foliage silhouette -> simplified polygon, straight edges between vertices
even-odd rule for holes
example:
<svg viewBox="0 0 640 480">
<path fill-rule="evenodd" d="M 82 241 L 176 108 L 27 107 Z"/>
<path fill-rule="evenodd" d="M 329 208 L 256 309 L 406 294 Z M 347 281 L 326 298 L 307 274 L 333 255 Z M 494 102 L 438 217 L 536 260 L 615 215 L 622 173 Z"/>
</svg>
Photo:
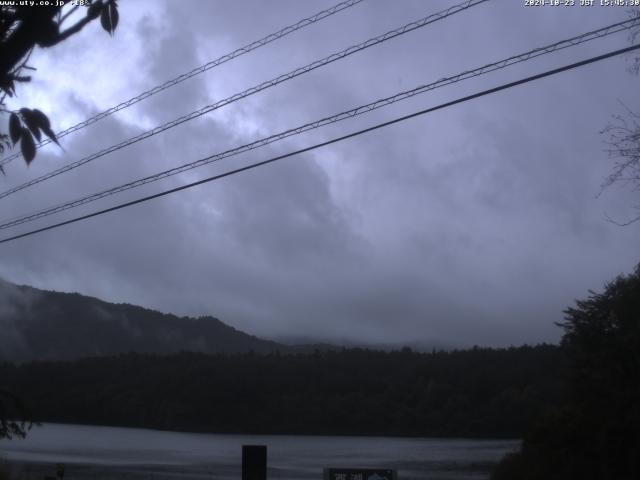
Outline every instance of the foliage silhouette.
<svg viewBox="0 0 640 480">
<path fill-rule="evenodd" d="M 23 400 L 10 392 L 4 390 L 0 390 L 0 439 L 6 438 L 10 439 L 15 437 L 20 438 L 24 438 L 27 431 L 31 428 L 32 423 L 29 419 L 31 415 L 30 411 Z"/>
<path fill-rule="evenodd" d="M 560 377 L 565 358 L 557 346 L 542 345 L 497 350 L 480 348 L 470 350 L 424 354 L 410 351 L 383 352 L 360 349 L 317 351 L 311 354 L 273 354 L 212 355 L 181 353 L 167 356 L 131 354 L 63 362 L 43 362 L 18 365 L 0 364 L 0 375 L 12 389 L 32 401 L 35 419 L 45 421 L 230 433 L 346 434 L 422 436 L 520 437 L 529 423 L 547 406 L 561 404 L 564 394 Z"/>
<path fill-rule="evenodd" d="M 17 111 L 10 111 L 5 108 L 5 98 L 16 96 L 16 84 L 31 81 L 31 76 L 22 74 L 24 70 L 35 70 L 27 64 L 31 53 L 36 46 L 44 48 L 52 47 L 79 32 L 90 22 L 100 15 L 102 27 L 112 35 L 118 22 L 117 0 L 86 0 L 87 14 L 66 29 L 62 28 L 63 24 L 80 6 L 67 3 L 67 12 L 62 14 L 64 6 L 44 5 L 33 6 L 23 5 L 18 2 L 11 6 L 8 1 L 0 6 L 0 111 L 9 114 L 8 133 L 0 131 L 0 154 L 19 143 L 22 155 L 28 165 L 36 157 L 36 140 L 40 141 L 43 133 L 57 144 L 58 142 L 47 115 L 38 109 L 21 108 Z M 28 427 L 26 407 L 22 401 L 10 392 L 2 391 L 0 395 L 0 438 L 16 436 L 24 436 Z M 12 415 L 18 415 L 19 421 L 14 421 Z M 4 174 L 4 168 L 0 164 L 0 172 Z"/>
<path fill-rule="evenodd" d="M 494 472 L 493 479 L 530 480 L 545 479 L 620 480 L 640 478 L 640 263 L 631 275 L 618 277 L 606 285 L 603 293 L 590 292 L 590 296 L 565 311 L 565 321 L 560 324 L 565 330 L 561 345 L 569 360 L 568 393 L 566 405 L 548 411 L 525 435 L 521 452 L 505 459 Z"/>
<path fill-rule="evenodd" d="M 630 108 L 623 104 L 624 113 L 613 115 L 613 120 L 600 132 L 608 137 L 605 141 L 608 146 L 606 151 L 611 159 L 615 159 L 612 171 L 605 179 L 602 185 L 600 193 L 601 195 L 606 187 L 619 183 L 633 185 L 635 189 L 640 188 L 640 116 Z M 625 226 L 640 221 L 640 213 L 627 221 L 619 221 L 607 216 L 608 220 L 620 226 Z M 628 69 L 630 73 L 637 75 L 640 73 L 640 57 L 634 57 L 632 66 Z M 640 27 L 637 27 L 630 32 L 629 40 L 632 44 L 640 38 Z M 640 8 L 633 8 L 628 11 L 630 18 L 640 19 Z M 640 205 L 634 207 L 640 211 Z"/>
<path fill-rule="evenodd" d="M 54 6 L 54 1 L 48 6 L 34 6 L 20 5 L 20 1 L 13 5 L 0 5 L 0 90 L 3 94 L 0 98 L 0 110 L 10 114 L 8 128 L 9 133 L 0 132 L 0 153 L 19 142 L 23 157 L 28 164 L 35 158 L 36 152 L 35 140 L 40 141 L 42 133 L 58 144 L 47 115 L 37 109 L 22 108 L 13 112 L 6 110 L 4 102 L 7 96 L 12 97 L 16 94 L 16 83 L 30 82 L 31 76 L 23 74 L 23 70 L 35 70 L 27 64 L 34 47 L 48 48 L 56 45 L 82 30 L 88 23 L 99 17 L 103 29 L 112 35 L 117 27 L 119 17 L 116 0 L 85 0 L 86 15 L 64 30 L 63 23 L 80 7 L 72 4 Z M 62 12 L 65 7 L 68 8 L 64 14 Z M 5 172 L 0 164 L 0 171 Z"/>
</svg>

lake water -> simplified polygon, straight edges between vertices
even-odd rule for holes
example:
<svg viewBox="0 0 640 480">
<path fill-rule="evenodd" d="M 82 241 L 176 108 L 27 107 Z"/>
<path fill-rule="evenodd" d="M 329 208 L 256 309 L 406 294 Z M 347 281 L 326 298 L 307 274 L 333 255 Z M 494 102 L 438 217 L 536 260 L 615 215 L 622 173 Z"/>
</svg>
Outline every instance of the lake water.
<svg viewBox="0 0 640 480">
<path fill-rule="evenodd" d="M 60 462 L 66 465 L 65 480 L 104 479 L 159 480 L 183 478 L 200 479 L 239 479 L 241 475 L 241 446 L 249 444 L 267 445 L 268 479 L 322 479 L 322 467 L 382 467 L 398 469 L 398 479 L 460 480 L 486 479 L 492 466 L 507 452 L 515 450 L 520 442 L 515 440 L 484 440 L 417 438 L 240 435 L 199 434 L 124 428 L 52 424 L 45 424 L 31 430 L 25 440 L 0 440 L 0 458 L 18 479 L 42 479 L 44 475 L 55 475 L 55 464 Z"/>
</svg>

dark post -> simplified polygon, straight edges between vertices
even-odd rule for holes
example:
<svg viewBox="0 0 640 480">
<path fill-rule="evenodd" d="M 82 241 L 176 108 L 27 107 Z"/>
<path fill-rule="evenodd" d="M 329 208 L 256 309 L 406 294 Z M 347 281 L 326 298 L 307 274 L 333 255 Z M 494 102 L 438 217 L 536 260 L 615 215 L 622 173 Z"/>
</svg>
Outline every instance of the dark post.
<svg viewBox="0 0 640 480">
<path fill-rule="evenodd" d="M 266 480 L 267 474 L 267 447 L 264 445 L 242 445 L 242 480 Z"/>
</svg>

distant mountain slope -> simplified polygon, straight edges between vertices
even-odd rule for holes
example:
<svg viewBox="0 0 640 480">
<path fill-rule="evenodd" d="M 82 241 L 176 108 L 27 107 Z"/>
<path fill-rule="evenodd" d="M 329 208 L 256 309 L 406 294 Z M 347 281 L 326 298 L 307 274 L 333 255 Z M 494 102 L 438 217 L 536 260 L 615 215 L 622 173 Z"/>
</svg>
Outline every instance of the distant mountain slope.
<svg viewBox="0 0 640 480">
<path fill-rule="evenodd" d="M 62 293 L 41 290 L 26 286 L 18 286 L 0 279 L 0 360 L 18 361 L 41 360 L 64 360 L 92 356 L 111 355 L 130 352 L 168 354 L 183 351 L 210 353 L 229 353 L 286 351 L 288 347 L 252 336 L 237 330 L 212 317 L 188 318 L 167 314 L 127 304 L 115 304 L 74 293 Z"/>
</svg>

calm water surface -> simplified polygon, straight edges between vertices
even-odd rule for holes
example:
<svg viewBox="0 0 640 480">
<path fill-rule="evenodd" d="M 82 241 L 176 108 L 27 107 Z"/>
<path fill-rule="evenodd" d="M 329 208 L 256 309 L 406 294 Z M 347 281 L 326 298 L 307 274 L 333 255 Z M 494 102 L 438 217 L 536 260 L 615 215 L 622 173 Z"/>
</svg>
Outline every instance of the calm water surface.
<svg viewBox="0 0 640 480">
<path fill-rule="evenodd" d="M 132 480 L 179 478 L 238 479 L 241 475 L 241 446 L 247 444 L 262 444 L 268 447 L 268 478 L 273 479 L 322 479 L 322 467 L 388 467 L 397 469 L 399 479 L 464 480 L 487 478 L 490 467 L 506 453 L 517 448 L 520 441 L 417 438 L 240 435 L 198 434 L 122 428 L 51 424 L 32 429 L 26 440 L 0 440 L 0 460 L 13 469 L 18 479 L 42 479 L 44 475 L 55 475 L 54 463 L 63 462 L 66 466 L 65 480 L 82 480 L 92 478 L 128 478 Z"/>
</svg>

